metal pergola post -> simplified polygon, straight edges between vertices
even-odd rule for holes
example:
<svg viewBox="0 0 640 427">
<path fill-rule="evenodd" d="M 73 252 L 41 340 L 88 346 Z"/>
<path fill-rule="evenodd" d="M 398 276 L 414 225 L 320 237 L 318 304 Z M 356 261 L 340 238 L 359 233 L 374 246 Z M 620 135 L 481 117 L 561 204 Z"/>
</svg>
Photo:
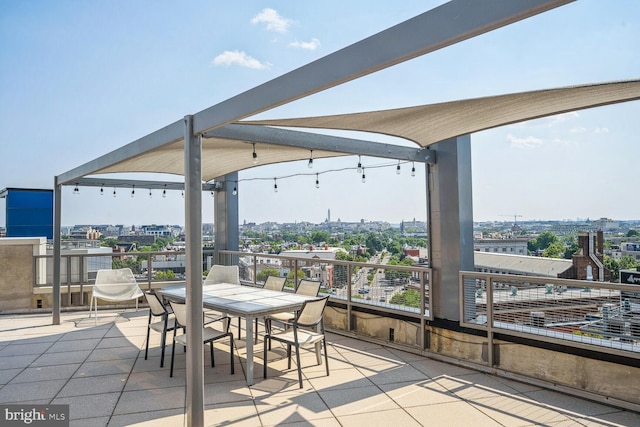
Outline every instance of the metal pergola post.
<svg viewBox="0 0 640 427">
<path fill-rule="evenodd" d="M 189 115 L 184 118 L 185 199 L 185 225 L 187 238 L 185 259 L 186 265 L 186 301 L 188 316 L 186 332 L 187 336 L 186 377 L 186 413 L 188 426 L 204 426 L 204 359 L 202 349 L 203 336 L 202 321 L 203 304 L 202 283 L 202 193 L 202 178 L 201 158 L 202 154 L 201 137 L 193 134 L 193 116 Z"/>
</svg>

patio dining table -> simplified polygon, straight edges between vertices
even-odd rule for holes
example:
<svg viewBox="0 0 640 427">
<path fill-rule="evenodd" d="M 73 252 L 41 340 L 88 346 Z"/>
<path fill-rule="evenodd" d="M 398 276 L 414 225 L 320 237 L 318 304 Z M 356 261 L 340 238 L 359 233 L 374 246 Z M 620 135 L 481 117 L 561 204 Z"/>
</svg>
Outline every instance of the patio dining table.
<svg viewBox="0 0 640 427">
<path fill-rule="evenodd" d="M 246 368 L 247 385 L 253 385 L 254 362 L 253 357 L 253 331 L 254 319 L 281 312 L 299 310 L 305 301 L 315 299 L 315 297 L 291 293 L 233 284 L 222 283 L 203 286 L 203 307 L 224 313 L 233 316 L 246 317 Z M 169 300 L 186 301 L 186 289 L 184 285 L 163 287 L 159 293 Z"/>
</svg>

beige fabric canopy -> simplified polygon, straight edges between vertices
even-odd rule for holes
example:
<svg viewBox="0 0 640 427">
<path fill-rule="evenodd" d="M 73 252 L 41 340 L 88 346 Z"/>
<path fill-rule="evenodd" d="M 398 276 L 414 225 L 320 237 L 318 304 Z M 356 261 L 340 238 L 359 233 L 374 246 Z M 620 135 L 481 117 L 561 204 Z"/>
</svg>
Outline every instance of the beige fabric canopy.
<svg viewBox="0 0 640 427">
<path fill-rule="evenodd" d="M 376 133 L 404 138 L 424 147 L 449 138 L 514 123 L 571 111 L 640 99 L 640 79 L 634 79 L 501 95 L 396 109 L 326 116 L 268 120 L 246 120 L 236 123 L 245 125 L 346 130 Z M 253 148 L 252 143 L 240 140 L 211 137 L 202 137 L 202 177 L 205 182 L 230 173 L 262 165 L 307 159 L 310 155 L 309 149 L 259 142 L 255 144 L 259 162 L 254 165 L 252 156 Z M 151 172 L 184 175 L 184 153 L 183 140 L 179 139 L 169 144 L 143 153 L 99 170 L 94 173 Z M 345 152 L 313 149 L 313 158 L 344 156 Z"/>
</svg>

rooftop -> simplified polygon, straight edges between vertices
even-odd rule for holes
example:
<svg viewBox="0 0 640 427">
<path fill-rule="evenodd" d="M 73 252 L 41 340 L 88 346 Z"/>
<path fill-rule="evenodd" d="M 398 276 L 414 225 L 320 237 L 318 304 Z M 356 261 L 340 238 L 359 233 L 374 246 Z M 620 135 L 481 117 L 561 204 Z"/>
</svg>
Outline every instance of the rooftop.
<svg viewBox="0 0 640 427">
<path fill-rule="evenodd" d="M 296 370 L 287 370 L 284 349 L 275 347 L 270 354 L 269 378 L 264 380 L 258 367 L 254 386 L 248 387 L 245 380 L 243 341 L 239 341 L 235 375 L 230 375 L 227 354 L 228 346 L 216 343 L 216 368 L 209 367 L 208 351 L 205 351 L 205 420 L 207 425 L 239 425 L 252 426 L 293 425 L 344 426 L 372 425 L 433 426 L 447 425 L 500 426 L 556 425 L 622 426 L 640 425 L 640 413 L 628 411 L 431 359 L 384 346 L 329 333 L 329 354 L 330 376 L 326 378 L 323 366 L 313 366 L 315 359 L 312 353 L 303 358 L 304 389 L 298 389 Z M 163 369 L 159 367 L 159 334 L 151 333 L 149 360 L 144 357 L 148 310 L 100 311 L 97 325 L 85 312 L 62 312 L 60 325 L 51 325 L 51 314 L 11 315 L 0 316 L 0 403 L 70 404 L 70 426 L 185 425 L 185 359 L 183 351 L 177 351 L 175 376 L 169 377 L 170 351 Z"/>
</svg>

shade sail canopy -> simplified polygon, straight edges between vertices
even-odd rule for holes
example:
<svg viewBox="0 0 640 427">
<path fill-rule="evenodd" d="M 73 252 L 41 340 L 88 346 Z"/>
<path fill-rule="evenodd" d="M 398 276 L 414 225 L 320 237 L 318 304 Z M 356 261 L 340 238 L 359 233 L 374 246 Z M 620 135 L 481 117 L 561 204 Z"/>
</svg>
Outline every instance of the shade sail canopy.
<svg viewBox="0 0 640 427">
<path fill-rule="evenodd" d="M 320 128 L 372 132 L 404 138 L 425 147 L 449 138 L 510 124 L 571 111 L 640 99 L 640 80 L 635 80 L 610 82 L 509 94 L 388 110 L 336 115 L 287 119 L 250 121 L 243 121 L 243 124 L 308 128 Z"/>
<path fill-rule="evenodd" d="M 321 144 L 318 135 L 305 132 L 287 133 L 290 138 L 289 145 L 278 145 L 284 142 L 283 134 L 272 135 L 269 131 L 263 135 L 243 132 L 243 127 L 283 127 L 329 129 L 369 132 L 399 137 L 414 142 L 417 148 L 424 147 L 452 137 L 560 113 L 640 99 L 640 79 L 634 79 L 501 95 L 395 109 L 324 116 L 268 120 L 246 120 L 206 133 L 202 140 L 202 180 L 209 181 L 226 174 L 262 165 L 308 159 L 312 148 L 314 159 L 354 154 L 373 155 L 392 152 L 388 148 L 380 149 L 381 144 L 369 141 L 326 136 Z M 149 172 L 184 175 L 184 155 L 183 140 L 179 139 L 161 147 L 146 151 L 94 171 L 93 173 Z M 259 161 L 253 163 L 253 144 Z M 399 151 L 395 156 L 411 159 L 408 155 L 403 157 Z M 291 141 L 298 142 L 299 146 L 293 146 Z"/>
</svg>

